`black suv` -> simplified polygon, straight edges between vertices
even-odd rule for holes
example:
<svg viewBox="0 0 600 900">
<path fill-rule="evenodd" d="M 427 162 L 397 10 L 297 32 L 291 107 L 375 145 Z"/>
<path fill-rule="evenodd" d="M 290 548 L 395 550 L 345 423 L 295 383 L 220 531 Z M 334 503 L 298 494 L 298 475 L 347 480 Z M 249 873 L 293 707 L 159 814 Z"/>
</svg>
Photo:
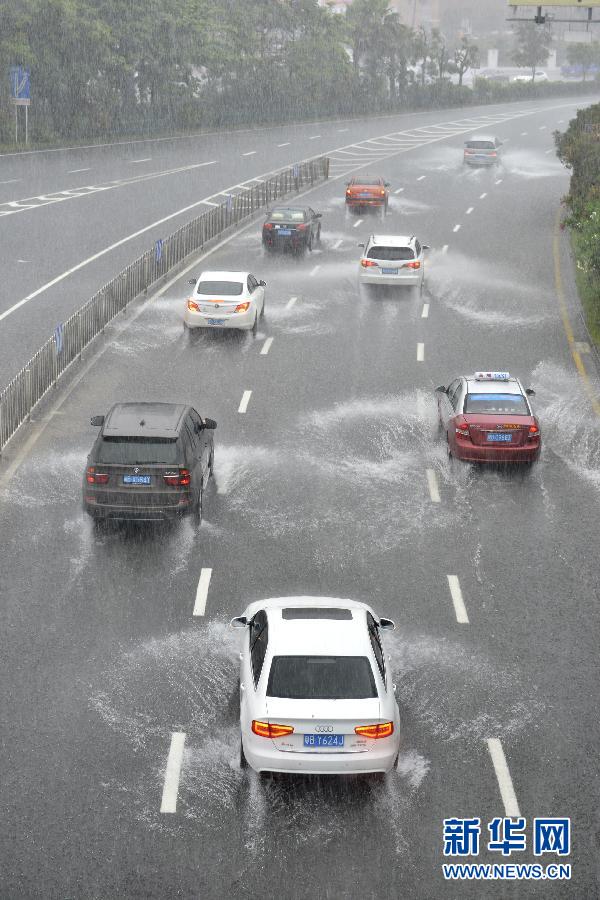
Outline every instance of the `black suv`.
<svg viewBox="0 0 600 900">
<path fill-rule="evenodd" d="M 212 473 L 214 452 L 212 432 L 218 423 L 211 419 L 202 419 L 195 409 L 184 404 L 144 402 L 114 404 L 106 416 L 93 416 L 90 424 L 102 427 L 88 458 L 83 480 L 83 507 L 94 519 L 159 520 L 194 515 L 197 524 L 201 521 L 203 491 Z"/>
<path fill-rule="evenodd" d="M 262 231 L 262 243 L 267 251 L 271 251 L 288 248 L 296 251 L 307 250 L 312 251 L 314 244 L 320 242 L 321 234 L 321 215 L 310 208 L 291 207 L 278 207 L 268 212 Z"/>
</svg>

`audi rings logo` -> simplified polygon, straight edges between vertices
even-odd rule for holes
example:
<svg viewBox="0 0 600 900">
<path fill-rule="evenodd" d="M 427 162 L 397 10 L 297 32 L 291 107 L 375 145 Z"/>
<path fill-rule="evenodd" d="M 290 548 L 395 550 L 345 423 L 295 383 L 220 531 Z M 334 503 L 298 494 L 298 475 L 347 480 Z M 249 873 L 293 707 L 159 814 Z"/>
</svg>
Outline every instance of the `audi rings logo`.
<svg viewBox="0 0 600 900">
<path fill-rule="evenodd" d="M 331 725 L 319 725 L 315 727 L 315 732 L 318 733 L 329 733 L 333 732 L 333 726 Z"/>
<path fill-rule="evenodd" d="M 133 470 L 134 474 L 138 474 L 140 470 L 139 471 L 139 467 L 135 466 Z"/>
</svg>

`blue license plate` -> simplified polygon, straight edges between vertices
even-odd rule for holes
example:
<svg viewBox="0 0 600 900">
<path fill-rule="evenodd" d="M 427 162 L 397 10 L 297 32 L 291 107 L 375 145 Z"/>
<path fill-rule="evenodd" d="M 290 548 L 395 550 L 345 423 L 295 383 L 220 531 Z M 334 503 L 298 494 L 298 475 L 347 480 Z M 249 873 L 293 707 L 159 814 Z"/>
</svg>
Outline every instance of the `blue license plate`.
<svg viewBox="0 0 600 900">
<path fill-rule="evenodd" d="M 209 318 L 207 321 L 209 325 L 219 326 L 224 324 L 225 323 L 225 319 L 219 319 Z"/>
<path fill-rule="evenodd" d="M 292 232 L 290 229 L 279 229 L 277 233 L 281 236 L 290 236 Z"/>
<path fill-rule="evenodd" d="M 512 434 L 506 433 L 487 433 L 487 442 L 505 442 L 507 443 L 512 442 Z"/>
<path fill-rule="evenodd" d="M 397 275 L 398 273 L 398 269 L 396 268 L 381 268 L 381 273 L 385 275 Z"/>
<path fill-rule="evenodd" d="M 151 485 L 151 476 L 147 475 L 123 475 L 123 484 L 144 485 Z"/>
<path fill-rule="evenodd" d="M 365 198 L 370 198 L 371 196 L 372 195 L 368 192 L 361 192 L 359 195 L 360 197 Z"/>
<path fill-rule="evenodd" d="M 344 747 L 344 735 L 326 734 L 312 734 L 310 735 L 304 735 L 304 747 Z"/>
</svg>

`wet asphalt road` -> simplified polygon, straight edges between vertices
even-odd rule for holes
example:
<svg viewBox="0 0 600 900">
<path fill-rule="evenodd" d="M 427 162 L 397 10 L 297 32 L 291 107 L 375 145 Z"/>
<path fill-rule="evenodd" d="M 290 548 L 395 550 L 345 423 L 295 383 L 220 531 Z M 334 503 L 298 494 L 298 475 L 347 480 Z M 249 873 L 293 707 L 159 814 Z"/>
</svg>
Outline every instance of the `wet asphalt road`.
<svg viewBox="0 0 600 900">
<path fill-rule="evenodd" d="M 267 281 L 267 313 L 258 335 L 184 334 L 181 318 L 186 276 L 112 337 L 99 359 L 54 415 L 39 414 L 46 429 L 2 493 L 0 576 L 4 601 L 2 648 L 3 779 L 2 898 L 331 897 L 485 897 L 586 898 L 598 896 L 597 649 L 600 632 L 598 563 L 600 460 L 598 425 L 571 360 L 557 305 L 552 248 L 557 204 L 569 181 L 553 155 L 551 132 L 573 113 L 564 107 L 494 127 L 506 146 L 498 170 L 462 170 L 460 137 L 382 162 L 376 167 L 393 185 L 387 220 L 346 215 L 341 181 L 318 187 L 306 200 L 323 214 L 323 246 L 302 258 L 263 256 L 258 225 L 247 228 L 197 268 L 247 268 Z M 387 642 L 403 720 L 403 747 L 398 770 L 379 783 L 369 779 L 261 779 L 239 769 L 236 711 L 237 637 L 226 624 L 253 599 L 301 593 L 364 599 L 398 624 Z M 80 475 L 94 436 L 88 417 L 123 399 L 187 399 L 217 422 L 215 472 L 201 527 L 94 530 L 80 510 Z M 486 741 L 500 739 L 522 816 L 570 816 L 574 823 L 571 883 L 505 884 L 443 883 L 442 820 L 451 816 L 503 817 L 504 805 Z M 545 443 L 541 460 L 530 472 L 479 469 L 449 461 L 436 429 L 433 387 L 480 367 L 508 369 L 534 388 Z M 361 293 L 356 284 L 357 243 L 374 231 L 415 233 L 431 246 L 425 294 Z M 160 814 L 160 804 L 171 734 L 186 733 L 176 814 Z M 470 623 L 458 624 L 446 576 L 458 576 Z M 192 616 L 200 571 L 213 569 L 204 616 Z M 569 259 L 563 245 L 560 257 L 570 305 L 574 307 Z M 427 469 L 439 486 L 439 503 L 430 497 Z M 246 414 L 236 411 L 245 390 L 253 391 Z M 480 862 L 508 861 L 482 849 Z M 7 452 L 0 479 L 20 446 Z M 534 862 L 530 849 L 515 861 Z"/>
</svg>

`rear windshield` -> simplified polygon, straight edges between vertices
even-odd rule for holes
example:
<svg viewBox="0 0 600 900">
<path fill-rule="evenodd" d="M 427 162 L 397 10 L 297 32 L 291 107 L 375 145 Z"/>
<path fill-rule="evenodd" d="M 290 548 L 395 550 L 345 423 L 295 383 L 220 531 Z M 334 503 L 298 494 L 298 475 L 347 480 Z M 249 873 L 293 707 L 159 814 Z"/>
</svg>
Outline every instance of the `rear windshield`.
<svg viewBox="0 0 600 900">
<path fill-rule="evenodd" d="M 178 464 L 179 458 L 177 443 L 175 439 L 160 440 L 155 438 L 146 438 L 104 437 L 98 444 L 95 462 L 100 463 L 108 463 L 128 465 L 165 463 L 163 464 Z"/>
<path fill-rule="evenodd" d="M 530 415 L 525 398 L 521 395 L 496 393 L 488 394 L 467 394 L 465 401 L 464 412 L 476 414 L 480 413 L 485 414 L 495 414 Z"/>
<path fill-rule="evenodd" d="M 366 657 L 334 656 L 282 656 L 273 658 L 266 695 L 280 698 L 316 700 L 321 699 L 357 699 L 377 697 L 376 687 L 370 663 Z"/>
<path fill-rule="evenodd" d="M 305 215 L 303 210 L 285 209 L 278 210 L 274 210 L 269 217 L 270 221 L 283 221 L 300 222 L 304 221 Z"/>
<path fill-rule="evenodd" d="M 204 295 L 218 295 L 233 296 L 240 295 L 243 290 L 244 283 L 228 281 L 207 281 L 198 282 L 196 289 L 197 294 Z"/>
<path fill-rule="evenodd" d="M 367 257 L 371 259 L 386 260 L 409 260 L 414 259 L 414 251 L 409 247 L 388 247 L 372 246 L 368 252 Z"/>
<path fill-rule="evenodd" d="M 466 144 L 467 148 L 471 149 L 490 150 L 494 150 L 495 146 L 493 142 L 489 141 L 467 141 Z"/>
<path fill-rule="evenodd" d="M 367 177 L 359 179 L 353 179 L 351 183 L 354 185 L 362 186 L 360 185 L 369 186 L 381 186 L 381 179 L 377 178 L 365 178 Z"/>
</svg>

